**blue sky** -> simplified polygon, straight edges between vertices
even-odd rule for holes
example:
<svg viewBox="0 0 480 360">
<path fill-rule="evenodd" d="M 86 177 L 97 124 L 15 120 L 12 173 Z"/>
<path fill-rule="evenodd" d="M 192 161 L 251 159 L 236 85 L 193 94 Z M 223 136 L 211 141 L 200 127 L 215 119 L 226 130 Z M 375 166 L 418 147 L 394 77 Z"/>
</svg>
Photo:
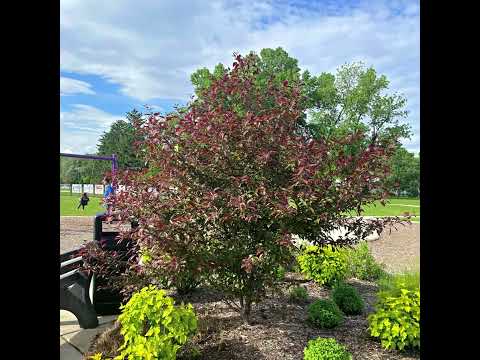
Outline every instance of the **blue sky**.
<svg viewBox="0 0 480 360">
<path fill-rule="evenodd" d="M 408 121 L 414 130 L 413 138 L 403 142 L 409 151 L 419 152 L 419 1 L 309 1 L 303 0 L 293 1 L 279 0 L 241 1 L 225 0 L 211 1 L 193 0 L 189 1 L 77 0 L 61 0 L 61 45 L 60 118 L 61 132 L 60 151 L 78 153 L 95 152 L 98 138 L 116 120 L 121 119 L 134 107 L 141 111 L 146 104 L 162 112 L 171 110 L 175 104 L 185 103 L 193 92 L 189 79 L 191 73 L 200 67 L 212 68 L 219 62 L 231 65 L 233 52 L 247 53 L 251 50 L 258 51 L 266 47 L 282 47 L 292 56 L 298 59 L 300 67 L 316 74 L 326 71 L 333 72 L 342 64 L 360 60 L 388 77 L 391 90 L 406 95 L 409 113 Z"/>
</svg>

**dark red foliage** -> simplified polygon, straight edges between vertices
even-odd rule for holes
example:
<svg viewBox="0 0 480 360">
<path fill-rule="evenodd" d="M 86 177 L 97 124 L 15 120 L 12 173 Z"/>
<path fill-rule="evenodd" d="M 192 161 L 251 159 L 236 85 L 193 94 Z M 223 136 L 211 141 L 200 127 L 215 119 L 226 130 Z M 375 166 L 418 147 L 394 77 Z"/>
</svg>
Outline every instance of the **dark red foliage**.
<svg viewBox="0 0 480 360">
<path fill-rule="evenodd" d="M 291 235 L 295 234 L 320 244 L 332 243 L 329 232 L 341 225 L 351 233 L 335 243 L 340 245 L 353 243 L 350 234 L 362 239 L 374 228 L 381 231 L 385 223 L 379 220 L 373 222 L 343 217 L 345 213 L 361 209 L 364 205 L 383 198 L 388 194 L 381 184 L 388 171 L 387 160 L 393 149 L 385 144 L 375 144 L 353 156 L 344 154 L 348 145 L 364 138 L 364 134 L 326 140 L 315 140 L 306 136 L 299 124 L 303 112 L 300 88 L 284 82 L 283 86 L 268 85 L 267 90 L 255 85 L 254 75 L 257 70 L 251 58 L 237 55 L 232 70 L 210 87 L 199 101 L 193 102 L 187 113 L 163 117 L 154 114 L 138 128 L 149 169 L 140 173 L 124 174 L 119 178 L 128 190 L 117 195 L 115 206 L 123 220 L 138 219 L 139 227 L 131 235 L 142 249 L 147 249 L 153 260 L 144 267 L 154 272 L 160 270 L 174 278 L 186 273 L 194 277 L 207 273 L 209 284 L 239 298 L 241 307 L 249 310 L 252 301 L 257 301 L 266 286 L 275 280 L 274 269 L 289 260 L 292 246 Z"/>
</svg>

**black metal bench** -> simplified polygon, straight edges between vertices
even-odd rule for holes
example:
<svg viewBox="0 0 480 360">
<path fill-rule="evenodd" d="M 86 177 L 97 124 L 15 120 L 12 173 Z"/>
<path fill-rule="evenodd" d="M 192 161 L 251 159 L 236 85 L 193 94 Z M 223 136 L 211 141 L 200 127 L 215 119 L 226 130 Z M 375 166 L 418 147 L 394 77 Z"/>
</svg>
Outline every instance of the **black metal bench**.
<svg viewBox="0 0 480 360">
<path fill-rule="evenodd" d="M 60 255 L 60 309 L 72 312 L 76 317 L 79 323 L 80 327 L 85 329 L 96 328 L 98 324 L 97 314 L 90 298 L 90 291 L 92 275 L 88 275 L 80 271 L 79 268 L 83 261 L 81 256 L 76 256 L 78 250 L 74 250 Z"/>
<path fill-rule="evenodd" d="M 119 314 L 120 312 L 119 308 L 122 302 L 122 296 L 119 291 L 109 288 L 107 279 L 100 276 L 94 276 L 95 285 L 92 289 L 93 293 L 93 299 L 94 307 L 98 315 L 110 315 Z M 106 230 L 103 225 L 103 224 L 106 219 L 106 213 L 100 213 L 96 215 L 94 222 L 94 240 L 104 251 L 116 253 L 118 258 L 127 257 L 131 243 L 129 240 L 118 242 L 117 238 L 118 234 L 118 231 Z M 133 227 L 138 226 L 132 222 L 131 226 Z"/>
<path fill-rule="evenodd" d="M 117 291 L 106 287 L 108 280 L 94 274 L 87 275 L 79 269 L 82 264 L 82 258 L 79 254 L 78 249 L 60 255 L 60 268 L 61 272 L 60 277 L 60 309 L 66 310 L 72 312 L 78 320 L 81 327 L 86 329 L 90 328 L 94 328 L 98 326 L 98 320 L 97 315 L 112 315 L 121 313 L 119 309 L 122 299 L 121 294 Z M 130 243 L 128 240 L 119 243 L 116 239 L 119 231 L 104 231 L 103 226 L 106 217 L 106 213 L 100 213 L 95 216 L 93 233 L 93 241 L 97 242 L 104 251 L 114 251 L 119 255 L 127 256 Z M 131 224 L 133 227 L 137 224 Z"/>
</svg>

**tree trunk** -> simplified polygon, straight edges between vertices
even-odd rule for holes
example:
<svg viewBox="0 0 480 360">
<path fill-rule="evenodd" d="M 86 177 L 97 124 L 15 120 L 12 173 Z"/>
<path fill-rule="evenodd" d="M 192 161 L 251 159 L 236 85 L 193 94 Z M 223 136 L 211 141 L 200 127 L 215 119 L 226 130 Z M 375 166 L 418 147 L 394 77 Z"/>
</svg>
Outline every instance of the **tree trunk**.
<svg viewBox="0 0 480 360">
<path fill-rule="evenodd" d="M 250 316 L 251 310 L 251 300 L 249 297 L 245 297 L 245 300 L 242 307 L 241 312 L 241 316 L 245 323 L 246 322 L 247 324 L 251 324 Z"/>
</svg>

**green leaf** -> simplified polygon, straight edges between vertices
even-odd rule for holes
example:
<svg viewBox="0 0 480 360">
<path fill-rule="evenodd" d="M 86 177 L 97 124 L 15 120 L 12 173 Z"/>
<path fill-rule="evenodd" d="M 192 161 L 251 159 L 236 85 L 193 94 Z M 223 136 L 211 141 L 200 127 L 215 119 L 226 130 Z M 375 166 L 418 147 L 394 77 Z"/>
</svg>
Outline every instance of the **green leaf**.
<svg viewBox="0 0 480 360">
<path fill-rule="evenodd" d="M 298 209 L 297 205 L 293 199 L 289 198 L 288 199 L 288 205 L 293 208 L 296 209 Z"/>
</svg>

